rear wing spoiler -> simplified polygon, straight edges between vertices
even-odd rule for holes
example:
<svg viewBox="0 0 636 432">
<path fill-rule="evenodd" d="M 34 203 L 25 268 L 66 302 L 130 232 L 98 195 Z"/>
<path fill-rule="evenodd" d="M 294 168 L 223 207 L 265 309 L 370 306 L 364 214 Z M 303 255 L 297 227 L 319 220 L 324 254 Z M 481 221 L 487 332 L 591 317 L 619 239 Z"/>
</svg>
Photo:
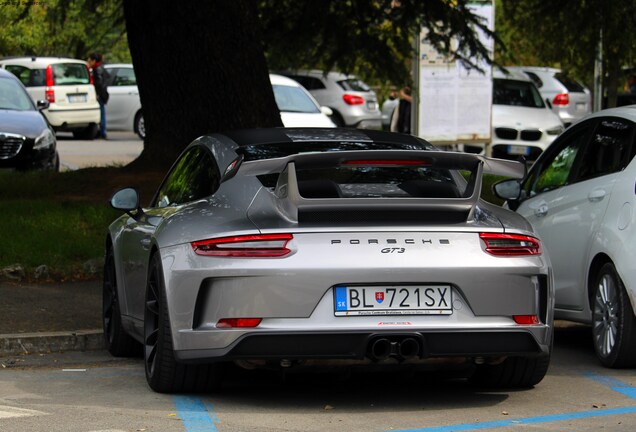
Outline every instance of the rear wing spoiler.
<svg viewBox="0 0 636 432">
<path fill-rule="evenodd" d="M 254 176 L 275 173 L 280 173 L 275 190 L 276 204 L 280 212 L 290 219 L 300 222 L 320 222 L 336 218 L 341 222 L 377 219 L 381 221 L 403 221 L 416 220 L 422 222 L 454 221 L 463 222 L 472 216 L 481 193 L 483 173 L 516 178 L 522 178 L 525 173 L 524 163 L 488 158 L 474 154 L 438 151 L 404 150 L 366 150 L 299 154 L 282 158 L 245 162 L 238 166 L 236 175 L 245 175 Z M 301 195 L 297 174 L 297 169 L 317 168 L 360 163 L 373 164 L 376 161 L 396 161 L 396 165 L 408 165 L 419 164 L 454 170 L 466 170 L 472 172 L 463 197 L 449 198 L 392 197 L 388 198 L 348 198 L 344 197 L 330 198 L 306 198 Z"/>
</svg>

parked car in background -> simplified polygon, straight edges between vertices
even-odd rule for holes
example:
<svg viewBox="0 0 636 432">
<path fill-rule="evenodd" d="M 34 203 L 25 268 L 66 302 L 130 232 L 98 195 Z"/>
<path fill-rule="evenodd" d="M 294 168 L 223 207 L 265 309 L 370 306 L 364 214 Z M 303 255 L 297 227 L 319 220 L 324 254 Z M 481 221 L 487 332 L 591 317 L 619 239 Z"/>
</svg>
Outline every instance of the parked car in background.
<svg viewBox="0 0 636 432">
<path fill-rule="evenodd" d="M 326 75 L 323 71 L 313 70 L 311 71 L 286 71 L 277 73 L 293 79 L 299 83 L 313 95 L 320 105 L 328 107 L 333 111 L 332 120 L 338 126 L 354 127 L 364 129 L 382 129 L 382 118 L 376 93 L 363 81 L 352 75 L 347 75 L 337 72 L 328 72 Z"/>
<path fill-rule="evenodd" d="M 391 370 L 399 366 L 463 368 L 479 386 L 530 387 L 542 380 L 549 366 L 553 331 L 553 297 L 550 261 L 527 221 L 513 212 L 480 199 L 483 172 L 521 178 L 526 170 L 523 164 L 463 153 L 445 152 L 414 136 L 377 131 L 336 128 L 271 128 L 205 135 L 192 142 L 176 161 L 147 208 L 141 208 L 138 191 L 128 187 L 114 194 L 110 204 L 125 213 L 111 224 L 107 233 L 103 291 L 103 326 L 107 348 L 116 357 L 143 352 L 147 383 L 158 392 L 209 390 L 222 381 L 226 362 L 249 368 L 301 369 L 305 366 L 369 366 Z"/>
<path fill-rule="evenodd" d="M 599 111 L 570 127 L 540 157 L 523 180 L 508 180 L 495 185 L 495 194 L 508 201 L 506 205 L 529 220 L 542 240 L 551 258 L 555 283 L 555 317 L 585 323 L 592 325 L 594 347 L 602 364 L 609 367 L 636 367 L 636 256 L 636 196 L 635 192 L 636 166 L 636 106 Z"/>
<path fill-rule="evenodd" d="M 328 116 L 333 113 L 328 107 L 320 107 L 317 102 L 306 89 L 301 86 L 298 82 L 284 76 L 273 74 L 269 74 L 270 80 L 277 105 L 280 112 L 281 119 L 285 127 L 335 127 L 335 125 Z"/>
<path fill-rule="evenodd" d="M 552 110 L 559 116 L 566 127 L 592 112 L 592 103 L 590 90 L 581 83 L 556 68 L 540 67 L 519 66 L 517 67 L 509 67 L 508 70 L 520 71 L 526 74 L 533 82 L 537 87 L 543 98 L 550 102 Z"/>
<path fill-rule="evenodd" d="M 45 100 L 38 101 L 36 107 L 21 82 L 12 73 L 0 70 L 0 168 L 11 168 L 23 170 L 30 169 L 44 169 L 59 170 L 59 158 L 56 148 L 56 140 L 55 133 L 40 110 L 45 109 L 49 106 L 49 102 Z"/>
<path fill-rule="evenodd" d="M 49 102 L 49 107 L 42 110 L 51 126 L 57 131 L 71 131 L 76 138 L 87 139 L 92 139 L 96 136 L 100 119 L 100 113 L 95 91 L 87 63 L 84 61 L 66 58 L 52 57 L 24 57 L 22 58 L 7 58 L 0 60 L 0 66 L 18 77 L 24 85 L 33 101 L 45 100 Z"/>
<path fill-rule="evenodd" d="M 492 136 L 491 147 L 491 155 L 496 158 L 511 159 L 516 159 L 523 155 L 528 161 L 534 161 L 553 141 L 565 129 L 560 119 L 548 106 L 531 80 L 525 75 L 519 72 L 511 72 L 507 75 L 496 69 L 493 74 Z"/>
<path fill-rule="evenodd" d="M 138 134 L 141 139 L 145 139 L 145 126 L 135 73 L 132 64 L 108 64 L 103 66 L 110 75 L 108 88 L 109 98 L 106 108 L 106 121 L 108 130 L 121 131 L 133 131 Z"/>
</svg>

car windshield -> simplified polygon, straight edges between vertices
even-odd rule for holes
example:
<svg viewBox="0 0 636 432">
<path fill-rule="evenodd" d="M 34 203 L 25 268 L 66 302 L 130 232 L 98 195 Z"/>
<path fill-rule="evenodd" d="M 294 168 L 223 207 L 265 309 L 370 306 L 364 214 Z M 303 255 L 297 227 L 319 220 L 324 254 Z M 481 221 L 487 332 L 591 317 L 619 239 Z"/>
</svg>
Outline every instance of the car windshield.
<svg viewBox="0 0 636 432">
<path fill-rule="evenodd" d="M 6 78 L 0 78 L 0 109 L 5 110 L 16 110 L 20 111 L 33 110 L 34 108 L 32 103 L 28 95 L 18 83 L 14 79 Z"/>
<path fill-rule="evenodd" d="M 90 78 L 87 67 L 85 65 L 78 63 L 61 63 L 52 65 L 55 85 L 73 85 L 90 84 Z"/>
<path fill-rule="evenodd" d="M 526 81 L 503 79 L 495 79 L 493 90 L 493 104 L 499 105 L 518 106 L 536 108 L 544 108 L 545 105 L 536 87 L 530 82 Z"/>
<path fill-rule="evenodd" d="M 320 109 L 316 104 L 305 92 L 302 88 L 298 87 L 282 85 L 272 85 L 275 98 L 279 111 L 283 112 L 306 113 L 319 113 Z"/>
</svg>

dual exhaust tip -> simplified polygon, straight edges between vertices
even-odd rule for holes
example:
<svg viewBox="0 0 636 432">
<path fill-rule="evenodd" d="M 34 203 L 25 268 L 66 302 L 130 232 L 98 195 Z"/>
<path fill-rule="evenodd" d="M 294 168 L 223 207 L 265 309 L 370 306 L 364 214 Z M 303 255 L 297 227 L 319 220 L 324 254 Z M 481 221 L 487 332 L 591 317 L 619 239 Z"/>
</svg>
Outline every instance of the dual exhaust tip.
<svg viewBox="0 0 636 432">
<path fill-rule="evenodd" d="M 394 338 L 386 338 L 382 337 L 374 340 L 369 344 L 368 355 L 373 361 L 382 361 L 392 356 L 395 357 L 400 357 L 404 359 L 416 358 L 421 356 L 422 348 L 422 343 L 417 339 L 412 337 L 408 337 L 400 339 Z"/>
</svg>

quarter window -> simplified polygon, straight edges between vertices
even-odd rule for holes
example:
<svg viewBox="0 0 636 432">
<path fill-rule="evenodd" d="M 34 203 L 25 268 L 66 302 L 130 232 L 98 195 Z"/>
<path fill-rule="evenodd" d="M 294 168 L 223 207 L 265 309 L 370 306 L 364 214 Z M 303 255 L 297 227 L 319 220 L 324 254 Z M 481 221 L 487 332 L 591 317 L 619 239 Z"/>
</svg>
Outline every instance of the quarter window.
<svg viewBox="0 0 636 432">
<path fill-rule="evenodd" d="M 31 70 L 25 67 L 17 65 L 7 65 L 6 70 L 12 73 L 21 81 L 24 86 L 29 86 L 30 80 Z"/>
<path fill-rule="evenodd" d="M 162 185 L 155 199 L 154 207 L 165 207 L 171 205 L 178 205 L 204 198 L 213 194 L 219 186 L 220 177 L 217 165 L 211 155 L 202 147 L 196 147 L 190 148 L 177 162 Z"/>
<path fill-rule="evenodd" d="M 137 85 L 136 78 L 133 68 L 120 68 L 114 73 L 115 77 L 112 85 L 117 86 L 130 86 Z"/>
</svg>

